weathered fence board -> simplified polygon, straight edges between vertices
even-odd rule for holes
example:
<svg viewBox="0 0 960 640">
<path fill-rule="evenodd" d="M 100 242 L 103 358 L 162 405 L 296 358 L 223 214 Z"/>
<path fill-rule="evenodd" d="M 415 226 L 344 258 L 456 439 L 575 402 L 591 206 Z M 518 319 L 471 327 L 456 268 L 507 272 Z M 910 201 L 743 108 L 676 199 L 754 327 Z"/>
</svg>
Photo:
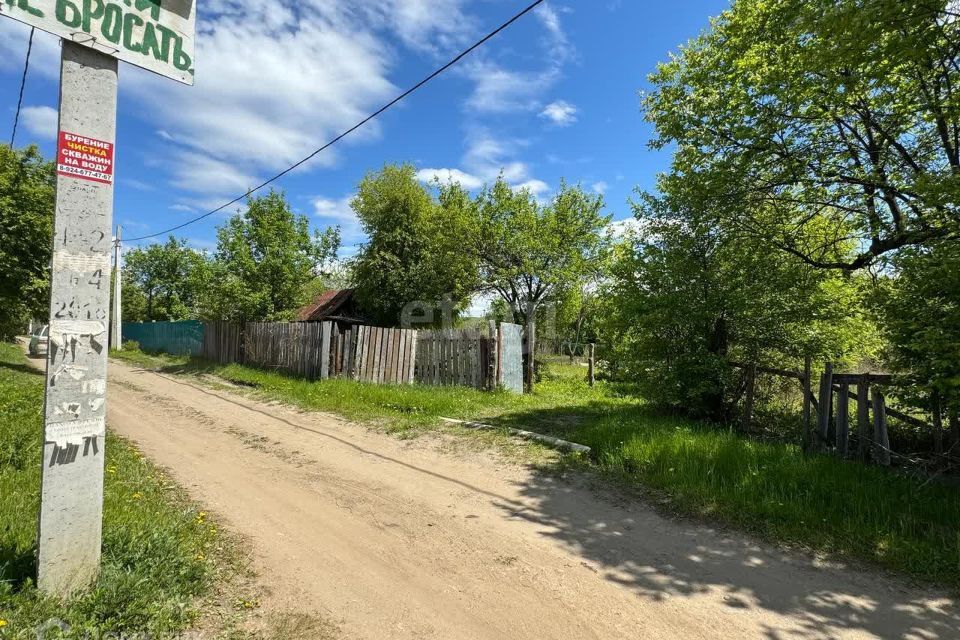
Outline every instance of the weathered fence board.
<svg viewBox="0 0 960 640">
<path fill-rule="evenodd" d="M 244 362 L 253 366 L 282 371 L 310 379 L 345 378 L 380 384 L 408 384 L 457 385 L 491 390 L 503 384 L 505 369 L 522 376 L 520 344 L 521 327 L 507 324 L 509 354 L 502 351 L 504 330 L 493 325 L 490 336 L 478 330 L 435 330 L 422 331 L 364 326 L 356 326 L 342 330 L 333 323 L 248 323 L 244 327 L 224 322 L 205 323 L 202 356 L 218 363 Z M 522 381 L 511 389 L 522 390 Z"/>
<path fill-rule="evenodd" d="M 205 322 L 204 327 L 204 334 L 201 354 L 203 358 L 221 364 L 239 363 L 244 361 L 244 356 L 242 348 L 242 340 L 243 332 L 239 325 L 226 322 Z"/>
</svg>

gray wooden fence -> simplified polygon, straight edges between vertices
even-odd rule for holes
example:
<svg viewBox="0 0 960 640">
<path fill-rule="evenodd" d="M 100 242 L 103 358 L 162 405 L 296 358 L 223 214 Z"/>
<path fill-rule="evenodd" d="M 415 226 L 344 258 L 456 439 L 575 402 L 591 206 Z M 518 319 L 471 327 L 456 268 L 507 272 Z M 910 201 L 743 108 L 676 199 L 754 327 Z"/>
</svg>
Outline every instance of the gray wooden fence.
<svg viewBox="0 0 960 640">
<path fill-rule="evenodd" d="M 343 378 L 379 384 L 409 384 L 456 385 L 484 389 L 493 389 L 502 386 L 514 389 L 512 373 L 522 369 L 520 350 L 511 348 L 514 340 L 502 340 L 504 334 L 512 338 L 519 327 L 505 324 L 499 329 L 492 323 L 488 332 L 473 330 L 422 331 L 364 326 L 354 326 L 342 331 L 335 323 L 249 323 L 244 326 L 222 322 L 210 322 L 205 325 L 203 357 L 218 363 L 239 363 L 280 371 L 309 379 Z"/>
<path fill-rule="evenodd" d="M 496 382 L 490 380 L 490 370 L 491 350 L 496 341 L 476 330 L 443 330 L 439 331 L 420 331 L 417 338 L 418 354 L 415 371 L 415 381 L 424 384 L 465 386 L 484 389 L 496 386 Z"/>
<path fill-rule="evenodd" d="M 205 322 L 202 350 L 201 351 L 203 358 L 220 364 L 243 363 L 242 344 L 242 333 L 241 326 L 227 322 Z"/>
</svg>

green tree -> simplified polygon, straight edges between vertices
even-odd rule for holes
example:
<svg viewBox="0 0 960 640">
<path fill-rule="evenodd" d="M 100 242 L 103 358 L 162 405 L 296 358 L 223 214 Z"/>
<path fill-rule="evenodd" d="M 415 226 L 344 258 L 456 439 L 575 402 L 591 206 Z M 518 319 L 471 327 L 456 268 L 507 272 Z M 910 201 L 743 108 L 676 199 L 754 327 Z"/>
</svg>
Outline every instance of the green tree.
<svg viewBox="0 0 960 640">
<path fill-rule="evenodd" d="M 879 321 L 889 342 L 890 363 L 894 369 L 903 373 L 914 385 L 915 397 L 911 398 L 921 409 L 928 410 L 930 394 L 939 394 L 942 406 L 949 409 L 953 438 L 960 441 L 960 426 L 957 415 L 960 404 L 960 248 L 954 241 L 940 241 L 925 247 L 911 248 L 900 252 L 895 259 L 896 277 L 883 277 L 877 290 L 880 307 Z"/>
<path fill-rule="evenodd" d="M 960 22 L 948 13 L 948 0 L 738 0 L 711 24 L 711 29 L 685 46 L 650 77 L 654 88 L 644 99 L 647 117 L 657 128 L 656 147 L 676 146 L 672 172 L 665 180 L 665 191 L 695 209 L 705 203 L 726 225 L 819 268 L 858 270 L 899 249 L 957 234 L 960 193 Z M 841 249 L 853 238 L 857 244 L 856 252 Z"/>
<path fill-rule="evenodd" d="M 579 286 L 598 271 L 606 244 L 605 232 L 611 218 L 602 214 L 603 196 L 587 194 L 581 187 L 562 184 L 550 203 L 542 206 L 528 189 L 515 190 L 501 177 L 491 186 L 482 190 L 474 202 L 477 219 L 474 246 L 479 260 L 482 288 L 500 296 L 508 305 L 516 321 L 525 325 L 527 337 L 526 385 L 532 389 L 534 378 L 534 357 L 536 342 L 537 315 L 544 304 Z"/>
<path fill-rule="evenodd" d="M 271 190 L 267 195 L 249 198 L 246 210 L 237 214 L 218 230 L 218 245 L 213 260 L 197 276 L 203 287 L 202 315 L 207 318 L 241 321 L 289 321 L 307 300 L 307 284 L 323 272 L 325 265 L 335 259 L 340 243 L 339 228 L 331 228 L 311 233 L 309 219 L 293 212 L 282 193 Z"/>
<path fill-rule="evenodd" d="M 555 303 L 555 313 L 556 339 L 566 352 L 571 361 L 578 355 L 583 355 L 585 345 L 597 341 L 597 329 L 596 324 L 600 301 L 596 291 L 597 281 L 593 279 L 584 282 L 560 295 Z M 605 268 L 602 275 L 606 275 Z"/>
<path fill-rule="evenodd" d="M 124 292 L 123 296 L 124 318 L 129 321 L 141 313 L 143 321 L 175 321 L 195 317 L 200 294 L 198 276 L 206 267 L 206 257 L 201 253 L 189 247 L 187 241 L 170 236 L 165 244 L 154 244 L 127 252 L 124 257 L 123 274 Z"/>
<path fill-rule="evenodd" d="M 601 329 L 609 351 L 604 355 L 619 376 L 639 381 L 650 400 L 672 409 L 718 421 L 727 421 L 738 398 L 738 381 L 729 364 L 733 361 L 797 367 L 805 356 L 855 363 L 876 348 L 876 332 L 862 303 L 866 286 L 864 278 L 812 267 L 803 260 L 768 250 L 757 238 L 744 237 L 709 222 L 709 216 L 701 217 L 674 209 L 667 200 L 646 197 L 634 206 L 641 231 L 617 246 L 610 279 L 604 285 Z"/>
<path fill-rule="evenodd" d="M 35 146 L 14 150 L 5 145 L 0 145 L 0 338 L 8 338 L 25 328 L 30 318 L 46 317 L 48 313 L 50 274 L 49 270 L 53 230 L 53 216 L 56 184 L 53 163 L 45 161 Z"/>
<path fill-rule="evenodd" d="M 413 165 L 387 165 L 378 172 L 368 174 L 360 183 L 357 194 L 351 203 L 368 238 L 352 264 L 359 305 L 373 321 L 389 326 L 396 325 L 406 304 L 418 301 L 433 305 L 447 298 L 454 311 L 462 311 L 467 305 L 476 286 L 477 270 L 474 256 L 463 248 L 470 234 L 471 203 L 468 194 L 457 186 L 443 187 L 438 200 L 417 179 Z"/>
</svg>

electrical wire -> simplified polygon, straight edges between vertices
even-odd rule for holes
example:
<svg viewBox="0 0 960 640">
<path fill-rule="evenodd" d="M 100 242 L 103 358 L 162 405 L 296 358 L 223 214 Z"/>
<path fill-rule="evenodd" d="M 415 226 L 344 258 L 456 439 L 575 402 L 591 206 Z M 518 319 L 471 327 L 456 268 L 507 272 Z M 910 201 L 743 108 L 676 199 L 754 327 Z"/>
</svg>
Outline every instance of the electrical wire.
<svg viewBox="0 0 960 640">
<path fill-rule="evenodd" d="M 10 147 L 13 148 L 22 106 L 26 81 L 28 73 L 35 28 L 31 27 L 28 44 L 23 73 L 20 86 L 19 97 L 14 121 L 10 141 Z"/>
<path fill-rule="evenodd" d="M 301 160 L 243 194 L 204 214 L 161 232 L 124 240 L 129 243 L 150 239 L 176 231 L 209 217 L 246 198 L 298 168 L 322 152 L 379 116 L 455 65 L 468 55 L 509 27 L 546 0 L 536 0 L 507 21 L 463 51 L 419 82 L 356 124 L 317 149 Z"/>
</svg>

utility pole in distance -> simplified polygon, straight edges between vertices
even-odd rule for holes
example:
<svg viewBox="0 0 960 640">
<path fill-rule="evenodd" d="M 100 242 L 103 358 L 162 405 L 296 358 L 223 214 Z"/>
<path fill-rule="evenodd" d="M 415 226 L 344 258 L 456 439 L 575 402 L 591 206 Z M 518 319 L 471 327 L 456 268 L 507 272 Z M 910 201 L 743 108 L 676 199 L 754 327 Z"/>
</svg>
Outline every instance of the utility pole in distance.
<svg viewBox="0 0 960 640">
<path fill-rule="evenodd" d="M 122 290 L 121 253 L 122 227 L 117 225 L 116 236 L 114 248 L 113 299 L 113 310 L 110 345 L 112 349 L 120 349 L 122 342 L 122 311 L 121 296 Z"/>
</svg>

